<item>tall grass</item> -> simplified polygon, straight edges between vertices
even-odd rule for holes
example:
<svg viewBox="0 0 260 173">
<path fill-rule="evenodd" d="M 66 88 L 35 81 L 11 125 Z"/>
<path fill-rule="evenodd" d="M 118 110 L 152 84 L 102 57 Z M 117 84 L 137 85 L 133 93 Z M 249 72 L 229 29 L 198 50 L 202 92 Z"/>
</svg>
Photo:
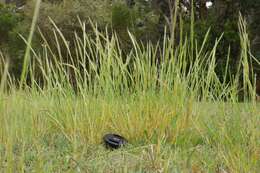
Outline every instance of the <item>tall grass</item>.
<svg viewBox="0 0 260 173">
<path fill-rule="evenodd" d="M 28 65 L 30 62 L 30 49 L 32 42 L 33 36 L 37 22 L 38 17 L 39 13 L 41 0 L 36 0 L 34 13 L 29 35 L 26 49 L 24 57 L 24 60 L 22 70 L 20 82 L 20 88 L 22 87 L 26 79 L 27 74 L 28 70 Z"/>
<path fill-rule="evenodd" d="M 174 46 L 171 37 L 165 36 L 161 47 L 147 43 L 146 45 L 138 43 L 132 34 L 129 32 L 129 38 L 132 42 L 132 50 L 126 55 L 122 52 L 118 38 L 115 34 L 100 33 L 95 25 L 92 24 L 95 37 L 89 36 L 85 29 L 86 23 L 79 20 L 82 28 L 82 33 L 75 33 L 75 37 L 73 43 L 69 43 L 60 30 L 50 18 L 54 28 L 52 35 L 55 40 L 55 50 L 48 42 L 42 34 L 43 43 L 42 52 L 37 52 L 29 45 L 28 48 L 31 52 L 31 60 L 29 65 L 25 62 L 21 83 L 29 79 L 32 88 L 47 91 L 55 89 L 61 92 L 66 88 L 71 91 L 76 91 L 80 94 L 104 95 L 112 95 L 116 96 L 135 93 L 141 93 L 149 91 L 160 94 L 169 94 L 178 95 L 178 99 L 186 99 L 192 97 L 196 100 L 216 100 L 237 101 L 239 88 L 243 88 L 244 100 L 254 100 L 254 87 L 252 83 L 250 67 L 252 62 L 249 47 L 249 42 L 244 21 L 241 16 L 239 25 L 241 38 L 241 57 L 237 67 L 237 74 L 232 77 L 229 68 L 230 64 L 226 64 L 224 76 L 224 81 L 220 81 L 216 73 L 216 51 L 221 40 L 222 36 L 216 40 L 215 44 L 210 50 L 205 48 L 210 30 L 206 33 L 202 45 L 197 45 L 196 40 L 187 37 L 181 32 L 181 40 L 183 40 L 178 46 Z M 228 62 L 230 54 L 226 56 Z M 26 60 L 29 54 L 27 51 Z M 30 45 L 30 40 L 26 43 Z M 227 82 L 227 78 L 232 79 Z M 240 81 L 242 75 L 243 81 Z"/>
<path fill-rule="evenodd" d="M 79 34 L 75 32 L 74 42 L 70 43 L 51 19 L 54 29 L 52 34 L 55 41 L 55 49 L 50 44 L 42 33 L 43 46 L 40 52 L 31 47 L 31 41 L 24 39 L 28 45 L 24 68 L 20 83 L 20 90 L 16 89 L 8 72 L 8 63 L 1 63 L 0 114 L 0 170 L 5 172 L 154 172 L 257 172 L 260 168 L 260 151 L 259 106 L 254 102 L 255 88 L 251 81 L 250 67 L 251 61 L 254 57 L 250 54 L 249 45 L 245 21 L 240 17 L 239 25 L 241 40 L 241 56 L 240 61 L 237 65 L 237 73 L 232 77 L 229 69 L 230 63 L 226 65 L 223 81 L 216 75 L 216 51 L 222 36 L 216 39 L 214 46 L 210 49 L 205 49 L 210 30 L 205 35 L 203 43 L 198 45 L 193 33 L 190 38 L 181 32 L 181 40 L 178 46 L 172 43 L 173 37 L 164 36 L 162 47 L 150 44 L 140 44 L 133 35 L 129 33 L 133 49 L 126 55 L 122 52 L 119 40 L 115 34 L 101 33 L 93 23 L 94 38 L 86 33 L 86 22 L 79 20 L 82 30 Z M 128 139 L 130 144 L 121 150 L 111 152 L 104 149 L 101 143 L 102 135 L 109 132 L 120 133 Z M 239 88 L 244 88 L 244 100 L 250 102 L 238 103 Z M 30 53 L 30 61 L 27 59 Z M 230 57 L 227 54 L 227 62 Z"/>
</svg>

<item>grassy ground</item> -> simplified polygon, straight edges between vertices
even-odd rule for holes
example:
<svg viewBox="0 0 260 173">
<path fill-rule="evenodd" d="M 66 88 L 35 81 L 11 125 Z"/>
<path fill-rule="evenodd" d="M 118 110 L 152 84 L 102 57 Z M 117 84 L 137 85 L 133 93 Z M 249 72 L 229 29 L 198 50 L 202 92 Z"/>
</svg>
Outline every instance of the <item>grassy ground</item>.
<svg viewBox="0 0 260 173">
<path fill-rule="evenodd" d="M 72 95 L 60 96 L 54 96 L 47 93 L 21 92 L 16 92 L 9 95 L 2 96 L 0 102 L 0 172 L 124 172 L 212 172 L 217 173 L 256 172 L 260 171 L 260 110 L 258 105 L 243 103 L 219 102 L 197 102 L 188 99 L 180 102 L 174 93 L 161 96 L 156 96 L 150 93 L 110 99 L 112 97 L 76 97 Z M 110 151 L 105 149 L 102 144 L 102 135 L 111 132 L 121 134 L 129 140 L 129 145 L 117 151 Z"/>
</svg>

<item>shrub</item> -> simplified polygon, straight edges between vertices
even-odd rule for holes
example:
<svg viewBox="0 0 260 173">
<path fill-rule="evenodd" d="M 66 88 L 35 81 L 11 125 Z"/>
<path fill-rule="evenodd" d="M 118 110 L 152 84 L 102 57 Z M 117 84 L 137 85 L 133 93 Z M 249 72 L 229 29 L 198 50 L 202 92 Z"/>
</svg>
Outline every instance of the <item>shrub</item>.
<svg viewBox="0 0 260 173">
<path fill-rule="evenodd" d="M 0 36 L 1 34 L 0 41 L 0 49 L 6 54 L 5 58 L 9 58 L 11 71 L 12 71 L 14 75 L 19 73 L 20 65 L 21 64 L 19 59 L 21 59 L 25 45 L 17 33 L 22 31 L 23 30 L 18 28 L 22 28 L 26 27 L 24 25 L 20 25 L 20 22 L 22 22 L 24 18 L 23 14 L 21 13 L 16 12 L 16 8 L 14 5 L 10 4 L 9 5 L 3 4 L 0 3 Z"/>
<path fill-rule="evenodd" d="M 0 40 L 0 44 L 2 44 L 7 41 L 8 41 L 9 35 L 12 30 L 17 26 L 17 24 L 21 18 L 20 14 L 19 13 L 15 13 L 15 8 L 14 6 L 2 4 L 0 3 L 0 36 L 1 34 Z"/>
<path fill-rule="evenodd" d="M 148 41 L 157 42 L 160 35 L 158 33 L 158 27 L 157 27 L 159 20 L 159 15 L 155 13 L 155 11 L 149 5 L 144 3 L 145 2 L 136 1 L 130 8 L 124 3 L 116 3 L 113 5 L 112 12 L 112 26 L 119 36 L 125 40 L 129 39 L 128 37 L 127 30 L 128 30 L 133 34 L 135 35 L 138 40 L 139 41 L 146 42 Z"/>
</svg>

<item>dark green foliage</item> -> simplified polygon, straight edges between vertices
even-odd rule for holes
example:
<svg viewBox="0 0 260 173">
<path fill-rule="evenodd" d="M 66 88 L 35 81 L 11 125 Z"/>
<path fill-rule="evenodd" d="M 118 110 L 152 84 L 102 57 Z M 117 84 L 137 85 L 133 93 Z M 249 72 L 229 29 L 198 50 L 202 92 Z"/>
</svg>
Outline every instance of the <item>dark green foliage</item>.
<svg viewBox="0 0 260 173">
<path fill-rule="evenodd" d="M 134 17 L 135 17 L 133 13 L 131 13 L 130 9 L 124 4 L 117 4 L 113 6 L 112 11 L 112 25 L 114 29 L 119 31 L 122 30 L 127 30 L 125 29 L 129 28 L 133 27 L 134 23 Z"/>
<path fill-rule="evenodd" d="M 120 2 L 122 3 L 115 3 L 113 4 L 112 13 L 112 27 L 114 31 L 116 31 L 124 47 L 127 49 L 129 48 L 128 46 L 131 41 L 128 34 L 128 30 L 129 31 L 136 36 L 135 37 L 139 39 L 137 40 L 145 43 L 152 40 L 153 44 L 157 42 L 160 35 L 158 34 L 157 30 L 157 26 L 159 18 L 159 17 L 146 2 L 139 1 L 135 1 L 135 3 L 130 6 L 127 6 L 127 4 Z"/>
<path fill-rule="evenodd" d="M 11 63 L 10 64 L 10 69 L 13 73 L 14 74 L 18 74 L 21 68 L 21 62 L 25 46 L 24 42 L 22 40 L 18 34 L 19 33 L 25 33 L 24 27 L 27 28 L 27 27 L 23 25 L 22 26 L 20 22 L 23 20 L 23 15 L 15 11 L 16 7 L 12 5 L 8 5 L 0 4 L 0 36 L 1 34 L 0 41 L 0 50 L 4 51 L 7 56 L 6 58 L 8 58 Z"/>
<path fill-rule="evenodd" d="M 20 20 L 20 16 L 19 14 L 14 12 L 15 8 L 14 6 L 5 5 L 0 3 L 0 36 L 1 34 L 0 40 L 0 44 L 5 42 L 8 41 L 9 35 L 12 30 L 16 27 L 19 20 Z"/>
<path fill-rule="evenodd" d="M 216 9 L 209 9 L 207 16 L 207 17 L 195 20 L 195 37 L 198 41 L 199 45 L 201 45 L 203 41 L 205 34 L 208 30 L 210 27 L 210 32 L 207 43 L 207 47 L 211 48 L 214 46 L 216 38 L 219 38 L 223 33 L 223 36 L 219 45 L 217 49 L 216 55 L 217 59 L 217 66 L 216 70 L 218 74 L 220 79 L 222 78 L 224 72 L 228 54 L 229 54 L 229 47 L 230 49 L 230 53 L 231 57 L 230 60 L 229 58 L 230 64 L 237 64 L 235 63 L 239 60 L 240 52 L 240 41 L 238 27 L 238 14 L 237 12 L 235 16 L 230 16 L 230 18 L 222 18 L 222 16 L 220 16 L 216 15 L 215 10 Z M 234 65 L 232 66 L 231 66 L 232 70 L 231 71 L 235 72 L 236 70 L 236 66 Z"/>
</svg>

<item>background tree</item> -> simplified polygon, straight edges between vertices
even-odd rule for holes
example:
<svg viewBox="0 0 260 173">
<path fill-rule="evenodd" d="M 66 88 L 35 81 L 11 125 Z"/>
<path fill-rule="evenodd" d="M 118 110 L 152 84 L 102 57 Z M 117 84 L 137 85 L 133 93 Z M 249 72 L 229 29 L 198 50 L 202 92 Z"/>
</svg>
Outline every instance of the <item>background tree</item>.
<svg viewBox="0 0 260 173">
<path fill-rule="evenodd" d="M 258 60 L 260 60 L 260 35 L 259 37 L 260 29 L 260 0 L 249 0 L 247 1 L 241 0 L 188 0 L 152 0 L 151 3 L 153 3 L 155 8 L 157 8 L 161 12 L 159 23 L 159 27 L 163 28 L 173 17 L 175 4 L 179 1 L 179 8 L 181 9 L 177 14 L 184 13 L 188 23 L 191 18 L 192 1 L 194 6 L 195 24 L 195 30 L 196 38 L 202 41 L 203 38 L 208 29 L 211 28 L 211 31 L 209 39 L 209 44 L 211 48 L 214 43 L 215 39 L 224 33 L 222 41 L 217 51 L 217 58 L 218 65 L 217 70 L 220 76 L 222 72 L 225 65 L 229 47 L 231 56 L 230 63 L 235 64 L 239 60 L 240 52 L 240 45 L 238 27 L 237 22 L 238 24 L 239 11 L 246 17 L 249 25 L 249 34 L 252 41 L 251 44 L 252 51 Z M 256 72 L 260 77 L 259 65 L 256 63 L 254 63 L 254 68 Z M 206 6 L 211 2 L 212 6 Z M 237 68 L 234 65 L 233 68 Z"/>
</svg>

